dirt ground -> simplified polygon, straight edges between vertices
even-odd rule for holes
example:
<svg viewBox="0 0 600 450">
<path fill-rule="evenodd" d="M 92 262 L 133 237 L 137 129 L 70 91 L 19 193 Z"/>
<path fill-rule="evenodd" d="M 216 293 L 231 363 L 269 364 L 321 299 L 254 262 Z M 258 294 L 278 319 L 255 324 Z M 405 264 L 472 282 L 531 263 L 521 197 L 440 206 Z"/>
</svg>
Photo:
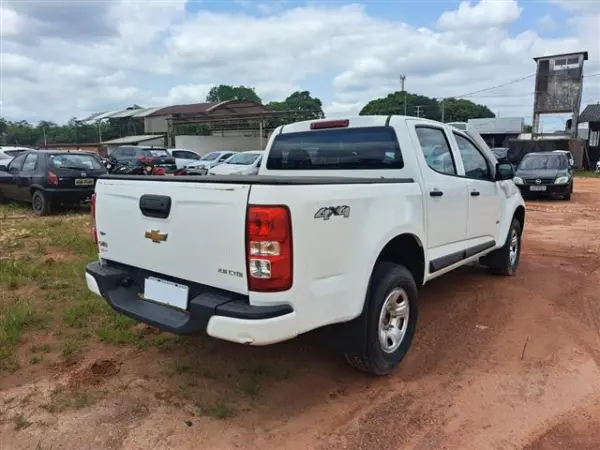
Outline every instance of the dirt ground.
<svg viewBox="0 0 600 450">
<path fill-rule="evenodd" d="M 183 338 L 171 352 L 99 345 L 90 347 L 83 354 L 47 368 L 22 370 L 0 379 L 0 449 L 129 449 L 134 450 L 161 449 L 366 449 L 531 449 L 600 449 L 600 179 L 578 179 L 572 201 L 529 201 L 519 273 L 514 278 L 494 278 L 478 267 L 466 268 L 438 280 L 423 288 L 419 324 L 414 344 L 406 359 L 392 376 L 374 379 L 353 370 L 334 352 L 324 348 L 315 332 L 291 342 L 266 348 L 249 348 L 203 338 Z"/>
</svg>

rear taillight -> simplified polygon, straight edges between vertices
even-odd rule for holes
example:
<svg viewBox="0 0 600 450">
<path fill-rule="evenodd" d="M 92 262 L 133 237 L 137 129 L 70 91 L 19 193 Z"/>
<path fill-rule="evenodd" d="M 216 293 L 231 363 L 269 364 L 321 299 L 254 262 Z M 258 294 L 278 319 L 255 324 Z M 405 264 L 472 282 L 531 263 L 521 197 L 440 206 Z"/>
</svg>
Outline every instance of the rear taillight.
<svg viewBox="0 0 600 450">
<path fill-rule="evenodd" d="M 285 206 L 267 206 L 249 205 L 246 220 L 246 243 L 248 279 L 248 287 L 249 291 L 266 292 L 278 292 L 290 289 L 293 281 L 292 252 L 292 238 L 291 219 L 289 209 Z"/>
<path fill-rule="evenodd" d="M 98 244 L 98 240 L 96 224 L 96 194 L 94 193 L 91 198 L 91 216 L 92 222 L 91 220 L 92 225 L 91 227 L 92 231 L 92 235 L 95 243 Z"/>
<path fill-rule="evenodd" d="M 48 175 L 47 176 L 48 180 L 48 184 L 51 185 L 58 186 L 58 179 L 57 175 L 53 172 L 52 171 L 48 171 Z"/>
</svg>

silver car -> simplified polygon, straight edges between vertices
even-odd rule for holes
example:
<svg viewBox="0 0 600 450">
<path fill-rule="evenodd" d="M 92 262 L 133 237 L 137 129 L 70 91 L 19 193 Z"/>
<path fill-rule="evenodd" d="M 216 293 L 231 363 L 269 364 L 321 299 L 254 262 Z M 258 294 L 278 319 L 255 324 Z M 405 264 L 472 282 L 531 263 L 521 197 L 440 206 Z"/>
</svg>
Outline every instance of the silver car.
<svg viewBox="0 0 600 450">
<path fill-rule="evenodd" d="M 6 146 L 0 146 L 0 165 L 7 165 L 13 158 L 26 151 L 30 150 L 32 149 L 24 147 Z"/>
<path fill-rule="evenodd" d="M 227 150 L 225 151 L 211 152 L 203 156 L 200 160 L 187 165 L 186 165 L 185 169 L 187 174 L 194 175 L 207 175 L 208 170 L 221 164 L 226 160 L 238 152 L 231 150 Z"/>
</svg>

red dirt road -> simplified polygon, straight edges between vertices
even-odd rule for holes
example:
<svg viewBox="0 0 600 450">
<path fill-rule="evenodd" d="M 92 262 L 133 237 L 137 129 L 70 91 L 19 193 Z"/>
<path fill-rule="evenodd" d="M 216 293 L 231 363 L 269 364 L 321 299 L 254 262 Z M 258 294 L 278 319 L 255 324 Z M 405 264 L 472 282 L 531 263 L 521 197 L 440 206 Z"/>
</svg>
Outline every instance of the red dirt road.
<svg viewBox="0 0 600 450">
<path fill-rule="evenodd" d="M 336 353 L 323 349 L 314 333 L 292 342 L 268 348 L 248 348 L 202 338 L 185 339 L 171 352 L 152 350 L 141 351 L 97 345 L 77 360 L 56 368 L 55 372 L 19 374 L 0 380 L 0 449 L 158 449 L 281 449 L 363 449 L 367 450 L 426 449 L 500 449 L 559 450 L 600 449 L 600 179 L 577 179 L 572 201 L 529 201 L 521 265 L 515 278 L 495 278 L 480 268 L 467 268 L 442 278 L 423 288 L 419 324 L 413 348 L 394 375 L 376 379 L 351 370 Z M 98 393 L 98 400 L 56 413 L 46 406 L 57 384 Z M 197 413 L 206 398 L 219 398 L 234 405 L 235 413 L 219 412 Z M 166 372 L 167 361 L 192 357 L 190 366 Z M 14 417 L 19 413 L 30 423 L 18 431 Z M 249 370 L 252 386 L 244 385 Z"/>
</svg>

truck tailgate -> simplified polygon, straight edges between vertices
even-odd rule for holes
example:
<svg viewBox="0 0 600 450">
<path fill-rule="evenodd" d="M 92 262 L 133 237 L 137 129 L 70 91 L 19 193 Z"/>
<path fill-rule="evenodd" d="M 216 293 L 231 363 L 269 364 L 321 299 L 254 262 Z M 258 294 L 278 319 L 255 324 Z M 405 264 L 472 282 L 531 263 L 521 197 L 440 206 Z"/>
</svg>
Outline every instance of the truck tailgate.
<svg viewBox="0 0 600 450">
<path fill-rule="evenodd" d="M 96 188 L 96 223 L 98 235 L 100 256 L 104 259 L 210 286 L 242 294 L 248 293 L 245 257 L 245 217 L 250 186 L 242 184 L 225 184 L 172 182 L 159 182 L 142 179 L 135 180 L 99 179 Z M 170 200 L 170 210 L 166 213 L 166 206 Z"/>
</svg>

